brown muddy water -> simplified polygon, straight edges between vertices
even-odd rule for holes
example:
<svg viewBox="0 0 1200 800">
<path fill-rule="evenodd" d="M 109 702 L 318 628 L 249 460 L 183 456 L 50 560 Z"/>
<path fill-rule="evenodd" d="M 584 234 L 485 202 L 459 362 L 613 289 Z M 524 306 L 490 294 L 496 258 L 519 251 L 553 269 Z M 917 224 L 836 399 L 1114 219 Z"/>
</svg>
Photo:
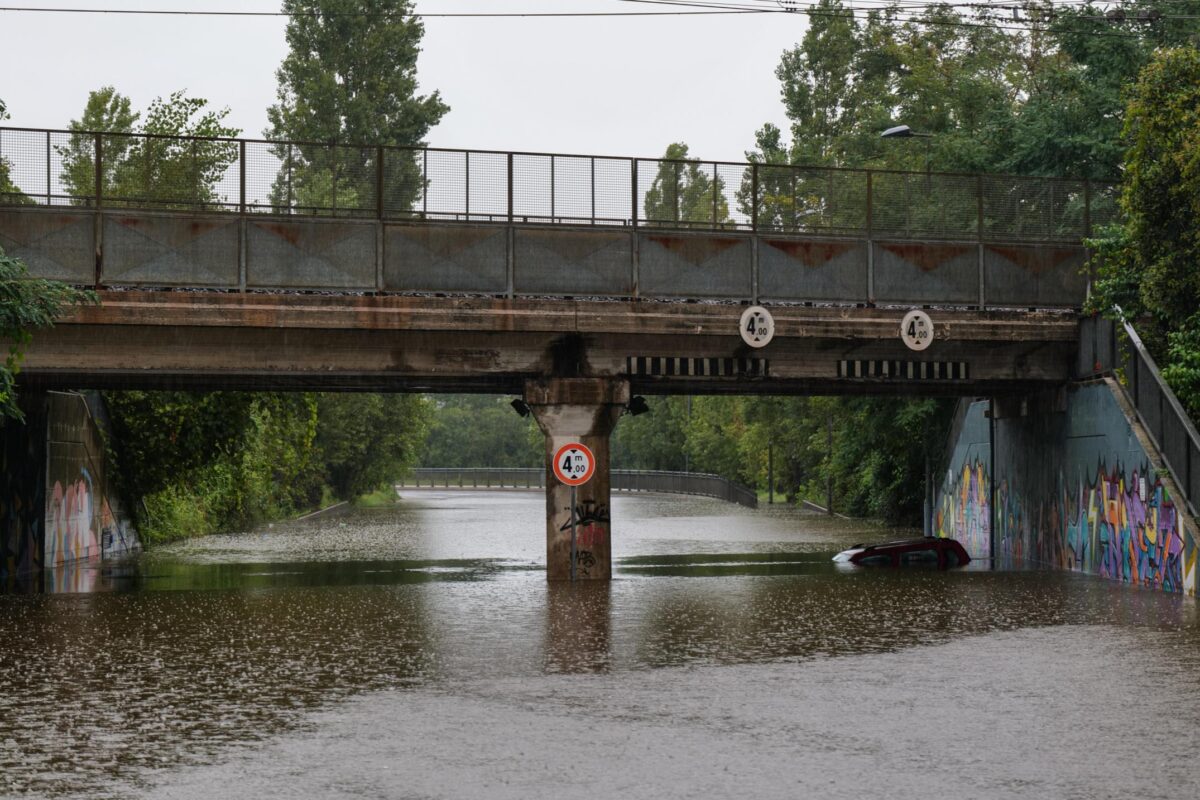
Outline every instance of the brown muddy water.
<svg viewBox="0 0 1200 800">
<path fill-rule="evenodd" d="M 129 565 L 56 573 L 42 595 L 0 595 L 0 797 L 103 798 L 797 798 L 1179 798 L 1200 796 L 1196 735 L 1200 720 L 1200 629 L 1194 601 L 1075 574 L 1038 571 L 901 572 L 834 568 L 832 553 L 855 542 L 890 537 L 890 532 L 792 509 L 749 510 L 700 497 L 616 496 L 613 502 L 615 578 L 609 585 L 548 585 L 542 572 L 544 500 L 536 493 L 407 490 L 398 507 L 348 512 L 161 548 Z"/>
</svg>

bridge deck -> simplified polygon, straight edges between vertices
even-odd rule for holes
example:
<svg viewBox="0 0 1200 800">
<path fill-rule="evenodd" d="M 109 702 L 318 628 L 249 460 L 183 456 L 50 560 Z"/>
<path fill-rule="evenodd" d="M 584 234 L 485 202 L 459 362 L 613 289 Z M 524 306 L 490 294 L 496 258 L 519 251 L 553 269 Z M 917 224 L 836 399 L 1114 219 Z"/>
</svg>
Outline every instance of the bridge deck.
<svg viewBox="0 0 1200 800">
<path fill-rule="evenodd" d="M 935 345 L 918 355 L 907 350 L 898 338 L 903 309 L 776 307 L 776 339 L 763 350 L 750 350 L 737 334 L 742 305 L 664 302 L 277 294 L 105 290 L 99 306 L 81 308 L 33 341 L 21 378 L 29 384 L 86 387 L 172 387 L 520 392 L 525 378 L 549 375 L 627 376 L 641 393 L 914 393 L 963 395 L 1014 392 L 1069 379 L 1080 329 L 1077 317 L 1070 313 L 933 310 Z"/>
</svg>

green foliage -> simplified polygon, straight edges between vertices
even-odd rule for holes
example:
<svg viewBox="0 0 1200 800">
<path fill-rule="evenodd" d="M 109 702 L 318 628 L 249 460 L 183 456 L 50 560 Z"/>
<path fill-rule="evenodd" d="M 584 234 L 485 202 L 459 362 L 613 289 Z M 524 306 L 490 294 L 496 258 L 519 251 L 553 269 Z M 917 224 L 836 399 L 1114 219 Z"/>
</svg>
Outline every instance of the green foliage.
<svg viewBox="0 0 1200 800">
<path fill-rule="evenodd" d="M 504 396 L 476 395 L 436 395 L 428 399 L 431 410 L 428 432 L 419 464 L 426 467 L 537 467 L 542 465 L 544 456 L 543 438 L 531 417 L 520 418 L 509 405 L 511 398 Z"/>
<path fill-rule="evenodd" d="M 688 145 L 679 141 L 668 146 L 644 202 L 644 218 L 647 225 L 662 224 L 674 226 L 696 223 L 706 227 L 729 221 L 728 203 L 724 195 L 724 182 L 718 174 L 710 175 L 698 161 L 688 159 Z"/>
<path fill-rule="evenodd" d="M 634 416 L 624 416 L 617 425 L 611 439 L 610 451 L 611 466 L 616 469 L 684 471 L 690 467 L 689 458 L 685 450 L 692 399 L 683 397 L 650 397 L 648 401 L 650 413 Z"/>
<path fill-rule="evenodd" d="M 232 202 L 218 193 L 218 183 L 238 157 L 237 143 L 213 140 L 237 136 L 240 131 L 222 123 L 230 109 L 210 110 L 206 99 L 188 97 L 182 89 L 165 98 L 156 98 L 146 110 L 142 126 L 135 126 L 141 115 L 131 111 L 129 99 L 108 86 L 90 93 L 83 115 L 68 126 L 75 133 L 66 144 L 55 147 L 64 162 L 60 177 L 77 204 L 90 204 L 95 194 L 95 137 L 84 132 L 108 133 L 102 137 L 101 181 L 104 197 L 130 205 L 150 205 L 161 208 L 184 207 Z M 121 135 L 135 132 L 152 135 L 147 137 Z M 183 139 L 155 137 L 190 137 Z"/>
<path fill-rule="evenodd" d="M 11 181 L 11 166 L 7 160 L 0 158 L 0 204 L 7 205 L 19 205 L 34 204 L 33 200 L 26 195 Z M 4 101 L 0 98 L 0 122 L 9 117 Z"/>
<path fill-rule="evenodd" d="M 422 396 L 397 394 L 342 394 L 317 395 L 318 420 L 316 446 L 323 461 L 325 478 L 336 496 L 347 499 L 372 492 L 390 485 L 414 462 L 426 435 L 428 420 L 428 404 Z"/>
<path fill-rule="evenodd" d="M 77 204 L 88 204 L 95 193 L 95 137 L 81 134 L 85 132 L 129 133 L 134 131 L 139 114 L 132 111 L 130 99 L 121 95 L 110 85 L 90 93 L 81 119 L 70 121 L 68 129 L 79 134 L 71 137 L 67 144 L 55 148 L 62 160 L 62 171 L 60 177 Z M 101 167 L 101 189 L 104 196 L 115 196 L 117 187 L 116 180 L 117 167 L 126 160 L 134 140 L 128 137 L 106 137 L 103 144 L 104 152 Z"/>
<path fill-rule="evenodd" d="M 419 96 L 416 70 L 423 25 L 405 0 L 286 0 L 282 9 L 290 14 L 286 34 L 289 50 L 278 71 L 278 102 L 269 108 L 267 137 L 294 141 L 372 146 L 364 148 L 309 145 L 275 150 L 286 166 L 274 185 L 273 198 L 277 206 L 330 208 L 336 196 L 337 208 L 374 207 L 376 188 L 376 145 L 419 146 L 429 130 L 449 110 L 437 92 Z M 384 177 L 386 207 L 404 210 L 419 196 L 422 180 L 415 162 L 390 153 Z"/>
<path fill-rule="evenodd" d="M 6 255 L 0 248 L 0 342 L 6 343 L 6 354 L 0 365 L 0 422 L 7 418 L 21 419 L 22 415 L 17 405 L 15 381 L 26 349 L 31 341 L 34 330 L 49 327 L 67 306 L 97 301 L 95 294 L 89 291 L 80 290 L 58 282 L 31 277 L 24 262 Z"/>
<path fill-rule="evenodd" d="M 1194 420 L 1200 419 L 1200 312 L 1192 316 L 1182 327 L 1167 334 L 1166 363 L 1162 370 L 1163 375 L 1185 407 L 1190 417 Z"/>
<path fill-rule="evenodd" d="M 153 541 L 248 527 L 265 520 L 291 516 L 333 498 L 350 499 L 388 487 L 412 463 L 425 431 L 426 410 L 423 398 L 403 395 L 215 392 L 206 394 L 128 391 L 106 393 L 112 419 L 117 470 L 124 495 L 135 499 L 139 527 Z"/>
<path fill-rule="evenodd" d="M 765 491 L 772 465 L 776 492 L 791 500 L 808 499 L 824 504 L 828 481 L 832 481 L 835 508 L 846 513 L 881 518 L 892 524 L 920 525 L 926 456 L 939 456 L 947 434 L 954 403 L 945 400 L 892 398 L 723 397 L 725 396 L 650 398 L 651 414 L 623 418 L 613 434 L 613 468 L 684 470 L 716 474 Z"/>
<path fill-rule="evenodd" d="M 1093 262 L 1100 277 L 1091 303 L 1093 310 L 1105 311 L 1119 305 L 1126 317 L 1138 320 L 1139 334 L 1160 364 L 1165 377 L 1194 418 L 1200 410 L 1200 314 L 1200 271 L 1195 267 L 1200 261 L 1200 49 L 1184 47 L 1158 50 L 1129 92 L 1124 129 L 1126 175 L 1120 200 L 1124 223 L 1106 229 L 1096 244 Z"/>
</svg>

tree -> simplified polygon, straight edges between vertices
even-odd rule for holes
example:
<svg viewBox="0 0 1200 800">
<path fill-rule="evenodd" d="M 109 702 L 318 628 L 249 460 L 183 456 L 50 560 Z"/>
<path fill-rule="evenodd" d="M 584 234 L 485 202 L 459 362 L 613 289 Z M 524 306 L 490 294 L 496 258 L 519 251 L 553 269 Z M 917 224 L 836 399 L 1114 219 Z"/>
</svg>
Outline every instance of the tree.
<svg viewBox="0 0 1200 800">
<path fill-rule="evenodd" d="M 267 137 L 313 144 L 274 148 L 284 165 L 273 192 L 276 206 L 298 205 L 296 197 L 316 208 L 375 209 L 378 146 L 420 146 L 431 127 L 449 110 L 437 92 L 418 96 L 416 70 L 423 25 L 408 0 L 283 0 L 283 10 L 290 15 L 285 35 L 290 49 L 277 72 L 279 101 L 268 109 Z M 384 158 L 384 203 L 388 209 L 405 212 L 420 195 L 424 179 L 413 159 L 391 151 Z"/>
<path fill-rule="evenodd" d="M 31 204 L 35 202 L 30 198 L 15 185 L 11 179 L 11 167 L 7 160 L 0 158 L 0 205 L 24 205 Z M 0 121 L 7 119 L 8 115 L 6 105 L 0 98 Z"/>
<path fill-rule="evenodd" d="M 724 194 L 724 182 L 715 170 L 711 176 L 699 161 L 688 159 L 688 146 L 682 142 L 669 144 L 659 164 L 658 170 L 644 201 L 644 218 L 648 225 L 686 226 L 692 224 L 708 227 L 729 221 L 728 204 Z"/>
<path fill-rule="evenodd" d="M 0 251 L 0 341 L 7 342 L 7 352 L 4 360 L 0 365 L 0 422 L 9 418 L 21 420 L 23 416 L 18 406 L 15 380 L 26 349 L 31 341 L 34 330 L 49 327 L 65 308 L 72 305 L 95 301 L 95 295 L 90 292 L 76 289 L 58 282 L 31 277 L 24 263 Z"/>
<path fill-rule="evenodd" d="M 392 485 L 415 460 L 426 435 L 429 414 L 427 402 L 422 396 L 399 394 L 342 394 L 317 395 L 316 444 L 324 464 L 326 479 L 336 496 L 349 499 Z"/>
<path fill-rule="evenodd" d="M 129 99 L 107 86 L 91 93 L 81 119 L 71 121 L 69 128 L 76 132 L 67 143 L 56 148 L 63 160 L 62 181 L 77 203 L 91 203 L 95 193 L 95 137 L 84 132 L 108 133 L 102 137 L 102 190 L 108 204 L 178 208 L 228 204 L 231 198 L 221 195 L 218 184 L 238 157 L 238 144 L 225 140 L 241 132 L 222 123 L 230 109 L 211 110 L 206 99 L 188 97 L 183 89 L 165 98 L 156 98 L 146 110 L 141 128 L 135 126 L 141 115 L 131 111 Z"/>
<path fill-rule="evenodd" d="M 96 175 L 95 176 L 96 137 L 85 135 L 85 132 L 132 133 L 140 115 L 132 111 L 130 99 L 120 94 L 111 86 L 90 92 L 81 119 L 69 121 L 68 129 L 78 134 L 56 149 L 62 160 L 61 178 L 75 204 L 86 205 L 94 202 Z M 104 157 L 101 164 L 101 192 L 108 197 L 117 196 L 116 177 L 117 168 L 124 162 L 134 141 L 132 137 L 122 136 L 103 137 Z"/>
<path fill-rule="evenodd" d="M 537 467 L 544 463 L 544 441 L 531 416 L 521 418 L 510 408 L 510 397 L 481 395 L 440 395 L 429 398 L 431 412 L 429 428 L 420 462 L 422 466 L 467 468 L 480 467 Z"/>
<path fill-rule="evenodd" d="M 1200 288 L 1200 272 L 1195 268 L 1200 256 L 1200 50 L 1195 48 L 1175 48 L 1158 51 L 1129 93 L 1124 125 L 1125 153 L 1125 178 L 1120 199 L 1125 222 L 1103 233 L 1096 258 L 1100 276 L 1092 305 L 1101 312 L 1119 304 L 1127 317 L 1144 319 L 1138 330 L 1162 366 L 1164 374 L 1194 417 L 1200 416 Z"/>
</svg>

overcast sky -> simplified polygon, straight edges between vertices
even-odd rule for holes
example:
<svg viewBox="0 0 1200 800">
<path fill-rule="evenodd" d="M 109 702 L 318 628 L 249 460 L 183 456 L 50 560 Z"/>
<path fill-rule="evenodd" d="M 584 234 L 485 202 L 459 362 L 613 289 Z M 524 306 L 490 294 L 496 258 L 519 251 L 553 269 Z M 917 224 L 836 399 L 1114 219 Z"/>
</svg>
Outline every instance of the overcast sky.
<svg viewBox="0 0 1200 800">
<path fill-rule="evenodd" d="M 775 71 L 782 52 L 801 39 L 808 19 L 798 14 L 759 14 L 741 16 L 610 18 L 427 19 L 419 70 L 422 93 L 438 89 L 452 110 L 430 134 L 430 143 L 444 147 L 655 156 L 673 141 L 686 140 L 694 157 L 740 161 L 764 121 L 785 125 Z M 276 88 L 275 70 L 285 54 L 284 19 L 23 13 L 0 11 L 0 97 L 6 101 L 12 118 L 4 125 L 61 128 L 80 114 L 89 91 L 109 83 L 131 98 L 136 109 L 144 109 L 153 98 L 181 88 L 231 110 L 228 120 L 250 137 L 261 137 Z M 502 10 L 506 11 L 637 10 L 647 7 L 611 0 L 418 0 L 418 11 Z M 278 10 L 279 0 L 24 0 L 19 4 L 62 7 Z"/>
</svg>

